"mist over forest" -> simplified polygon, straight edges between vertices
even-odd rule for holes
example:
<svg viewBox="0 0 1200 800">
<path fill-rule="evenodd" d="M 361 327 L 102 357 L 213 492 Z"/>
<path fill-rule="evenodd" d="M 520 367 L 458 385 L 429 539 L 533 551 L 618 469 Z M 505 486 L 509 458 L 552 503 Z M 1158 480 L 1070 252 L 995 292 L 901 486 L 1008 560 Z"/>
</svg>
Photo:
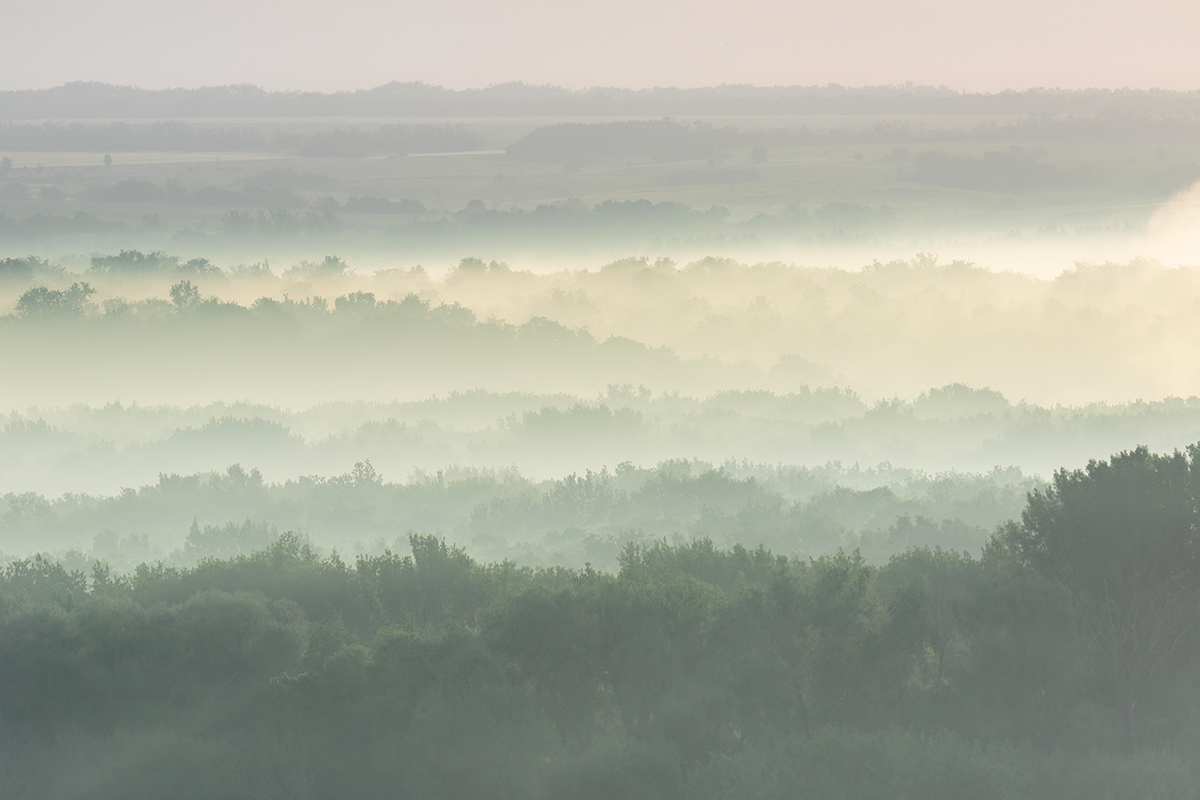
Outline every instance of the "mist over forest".
<svg viewBox="0 0 1200 800">
<path fill-rule="evenodd" d="M 1195 93 L 1116 91 L 1033 91 L 975 95 L 918 87 L 580 91 L 515 85 L 456 92 L 423 85 L 396 85 L 354 94 L 271 93 L 245 87 L 150 92 L 96 84 L 73 84 L 50 90 L 0 93 L 0 241 L 14 257 L 34 252 L 82 270 L 93 255 L 124 250 L 190 252 L 232 265 L 268 260 L 283 267 L 330 252 L 371 270 L 419 264 L 438 272 L 472 254 L 537 270 L 588 269 L 631 255 L 688 262 L 710 257 L 850 268 L 924 253 L 1052 278 L 1078 261 L 1123 263 L 1142 256 L 1173 265 L 1195 262 L 1198 247 L 1188 223 L 1196 209 L 1186 192 L 1200 177 Z"/>
<path fill-rule="evenodd" d="M 1200 380 L 1190 347 L 1196 331 L 1194 308 L 1200 300 L 1200 271 L 1141 258 L 1127 263 L 1078 264 L 1051 280 L 957 261 L 944 264 L 930 254 L 850 270 L 708 258 L 681 265 L 668 258 L 629 257 L 593 268 L 537 272 L 471 256 L 436 275 L 418 265 L 360 272 L 335 254 L 297 262 L 278 272 L 267 262 L 222 267 L 204 257 L 123 251 L 94 257 L 82 273 L 34 256 L 0 261 L 0 301 L 11 309 L 0 321 L 0 348 L 12 380 L 6 391 L 14 407 L 125 402 L 182 405 L 237 399 L 301 409 L 320 402 L 419 400 L 435 395 L 469 391 L 565 393 L 589 400 L 615 384 L 702 398 L 714 392 L 752 390 L 787 394 L 815 388 L 848 390 L 867 406 L 955 384 L 1001 393 L 997 406 L 1148 402 L 1192 396 Z"/>
<path fill-rule="evenodd" d="M 0 784 L 11 798 L 308 797 L 1196 798 L 1200 784 L 1200 566 L 1200 360 L 1200 93 L 1036 90 L 983 94 L 920 86 L 573 90 L 516 83 L 459 91 L 414 82 L 329 94 L 235 86 L 153 91 L 86 82 L 0 95 Z"/>
</svg>

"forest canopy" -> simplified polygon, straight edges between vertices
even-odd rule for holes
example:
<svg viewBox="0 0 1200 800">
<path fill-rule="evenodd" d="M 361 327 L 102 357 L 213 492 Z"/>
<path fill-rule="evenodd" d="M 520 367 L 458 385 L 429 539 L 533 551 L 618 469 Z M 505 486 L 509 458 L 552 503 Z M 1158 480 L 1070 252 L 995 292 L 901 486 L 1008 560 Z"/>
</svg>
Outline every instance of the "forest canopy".
<svg viewBox="0 0 1200 800">
<path fill-rule="evenodd" d="M 12 798 L 62 796 L 84 789 L 93 797 L 240 796 L 253 785 L 256 797 L 373 793 L 387 787 L 432 797 L 586 796 L 701 797 L 808 791 L 816 784 L 842 796 L 885 796 L 897 779 L 929 798 L 1194 797 L 1199 645 L 1193 543 L 1199 511 L 1189 487 L 1200 472 L 1200 446 L 1162 457 L 1142 448 L 1057 474 L 1051 487 L 1031 492 L 1022 520 L 1003 525 L 978 554 L 914 546 L 875 568 L 854 551 L 797 559 L 762 548 L 718 547 L 706 538 L 626 544 L 609 569 L 521 568 L 509 561 L 485 564 L 436 535 L 410 533 L 405 554 L 389 550 L 348 563 L 335 552 L 320 557 L 302 537 L 286 532 L 233 559 L 208 558 L 190 569 L 148 563 L 121 574 L 98 561 L 87 576 L 41 556 L 11 562 L 0 577 L 0 759 Z M 1111 505 L 1121 512 L 1100 531 L 1087 521 L 1105 517 Z M 147 764 L 129 755 L 148 746 L 155 757 Z"/>
</svg>

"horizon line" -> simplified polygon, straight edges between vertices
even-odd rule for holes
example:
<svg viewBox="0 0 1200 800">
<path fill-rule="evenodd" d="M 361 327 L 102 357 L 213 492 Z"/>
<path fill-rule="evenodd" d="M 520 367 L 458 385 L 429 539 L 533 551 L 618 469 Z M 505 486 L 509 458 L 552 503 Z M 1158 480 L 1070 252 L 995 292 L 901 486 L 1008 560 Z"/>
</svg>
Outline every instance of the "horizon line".
<svg viewBox="0 0 1200 800">
<path fill-rule="evenodd" d="M 852 85 L 833 82 L 824 84 L 774 84 L 726 83 L 697 86 L 659 85 L 639 88 L 611 85 L 592 85 L 576 88 L 554 83 L 532 83 L 521 80 L 507 81 L 472 87 L 454 88 L 418 79 L 410 80 L 395 79 L 373 86 L 334 90 L 265 88 L 261 85 L 248 82 L 150 88 L 142 86 L 81 78 L 59 84 L 36 88 L 0 89 L 0 94 L 35 94 L 77 87 L 94 87 L 145 93 L 191 92 L 228 89 L 252 90 L 269 95 L 301 95 L 332 96 L 368 93 L 391 87 L 421 87 L 454 94 L 485 92 L 509 87 L 561 91 L 576 95 L 607 91 L 637 94 L 660 92 L 697 92 L 730 89 L 761 91 L 786 91 L 790 90 L 863 92 L 882 91 L 935 92 L 943 96 L 973 96 L 990 97 L 1017 94 L 1084 94 L 1088 93 L 1190 95 L 1200 94 L 1200 87 L 1193 89 L 1136 88 L 1127 85 L 1117 87 L 1095 86 L 1080 88 L 1065 88 L 1054 86 L 1031 86 L 990 91 L 955 88 L 942 84 L 920 84 L 910 81 L 891 83 Z"/>
</svg>

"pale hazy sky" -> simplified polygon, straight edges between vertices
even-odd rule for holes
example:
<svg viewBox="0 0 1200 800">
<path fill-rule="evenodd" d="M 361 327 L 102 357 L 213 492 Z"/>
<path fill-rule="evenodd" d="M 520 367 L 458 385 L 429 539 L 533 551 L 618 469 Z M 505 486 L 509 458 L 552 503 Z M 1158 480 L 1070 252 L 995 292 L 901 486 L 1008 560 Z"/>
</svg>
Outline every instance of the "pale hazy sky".
<svg viewBox="0 0 1200 800">
<path fill-rule="evenodd" d="M 156 87 L 251 83 L 274 89 L 363 89 L 393 80 L 420 80 L 458 89 L 515 80 L 571 86 L 701 86 L 725 83 L 866 85 L 911 82 L 984 92 L 1035 86 L 1200 89 L 1200 60 L 1195 49 L 1200 30 L 1200 0 L 741 0 L 609 0 L 576 4 L 559 0 L 428 0 L 424 2 L 357 0 L 4 0 L 1 16 L 6 33 L 0 51 L 0 89 L 47 87 L 78 79 Z"/>
</svg>

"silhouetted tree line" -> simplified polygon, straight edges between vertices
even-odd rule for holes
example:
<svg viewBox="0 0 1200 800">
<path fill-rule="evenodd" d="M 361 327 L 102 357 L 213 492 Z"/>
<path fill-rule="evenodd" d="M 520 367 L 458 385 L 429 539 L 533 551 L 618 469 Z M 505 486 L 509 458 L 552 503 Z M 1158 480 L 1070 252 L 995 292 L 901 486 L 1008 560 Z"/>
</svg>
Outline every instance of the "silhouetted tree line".
<svg viewBox="0 0 1200 800">
<path fill-rule="evenodd" d="M 34 255 L 23 257 L 9 257 L 0 259 L 0 282 L 22 282 L 44 277 L 55 276 L 62 273 L 62 268 L 50 264 L 47 260 Z"/>
<path fill-rule="evenodd" d="M 626 121 L 603 123 L 566 123 L 540 127 L 527 134 L 507 149 L 508 156 L 519 160 L 569 164 L 646 157 L 661 161 L 709 158 L 723 147 L 733 147 L 742 143 L 738 130 L 732 127 L 716 128 L 707 123 L 684 123 L 663 119 L 655 121 Z"/>
<path fill-rule="evenodd" d="M 246 127 L 196 127 L 180 121 L 133 123 L 122 122 L 99 124 L 48 122 L 37 124 L 0 123 L 0 150 L 35 152 L 85 152 L 108 153 L 170 151 L 213 152 L 282 152 L 317 157 L 359 158 L 370 155 L 404 155 L 408 153 L 451 152 L 482 149 L 482 139 L 463 125 L 408 125 L 390 124 L 367 130 L 352 127 L 317 133 L 303 133 L 285 130 L 264 131 Z"/>
<path fill-rule="evenodd" d="M 245 206 L 278 209 L 293 209 L 305 206 L 305 201 L 286 188 L 261 186 L 251 184 L 239 189 L 224 189 L 212 186 L 202 186 L 192 190 L 183 186 L 173 179 L 169 179 L 162 185 L 138 179 L 128 178 L 112 184 L 88 184 L 79 195 L 82 200 L 117 203 L 213 205 L 231 207 Z"/>
<path fill-rule="evenodd" d="M 934 151 L 922 152 L 913 157 L 910 169 L 901 171 L 902 179 L 930 185 L 999 193 L 1016 193 L 1046 188 L 1069 181 L 1070 177 L 1066 176 L 1056 167 L 1043 163 L 1044 152 L 1015 147 L 1005 151 L 989 151 L 978 157 L 957 157 Z"/>
<path fill-rule="evenodd" d="M 642 199 L 618 201 L 609 200 L 590 206 L 578 200 L 540 205 L 529 211 L 518 209 L 488 209 L 480 200 L 472 200 L 462 209 L 454 214 L 454 227 L 473 233 L 486 233 L 491 237 L 517 236 L 535 232 L 542 236 L 571 237 L 594 235 L 643 235 L 659 232 L 710 231 L 716 226 L 724 227 L 730 211 L 716 206 L 701 210 L 681 203 L 669 201 L 654 202 Z M 438 231 L 438 222 L 427 228 L 432 232 Z"/>
<path fill-rule="evenodd" d="M 617 557 L 618 571 L 521 568 L 509 562 L 482 565 L 436 536 L 409 535 L 410 555 L 320 556 L 296 534 L 284 534 L 254 553 L 180 569 L 148 563 L 125 575 L 96 563 L 90 577 L 39 556 L 9 563 L 0 580 L 0 760 L 7 797 L 327 797 L 395 795 L 431 797 L 788 797 L 1060 798 L 1195 797 L 1198 707 L 1197 547 L 1200 446 L 1157 456 L 1142 448 L 1056 475 L 1052 487 L 1031 494 L 1021 519 L 1000 528 L 978 557 L 937 549 L 911 549 L 876 569 L 852 552 L 805 559 L 697 540 L 628 545 Z"/>
<path fill-rule="evenodd" d="M 740 477 L 723 468 L 674 460 L 649 469 L 626 465 L 537 483 L 512 473 L 473 471 L 416 475 L 406 482 L 384 481 L 367 460 L 344 476 L 307 476 L 281 483 L 265 482 L 258 470 L 234 465 L 221 474 L 160 474 L 158 482 L 106 497 L 74 492 L 55 498 L 32 492 L 0 494 L 0 553 L 56 551 L 71 564 L 102 557 L 123 570 L 157 553 L 173 564 L 189 565 L 202 558 L 231 556 L 264 545 L 269 528 L 303 530 L 324 548 L 357 541 L 359 550 L 383 550 L 401 529 L 439 530 L 493 553 L 510 553 L 526 562 L 578 564 L 610 560 L 626 542 L 680 536 L 709 538 L 721 544 L 759 543 L 785 554 L 826 552 L 852 541 L 876 564 L 914 545 L 974 549 L 987 539 L 989 528 L 1018 509 L 1023 490 L 1040 482 L 1002 474 L 911 477 L 906 492 L 890 486 L 856 489 L 797 467 L 781 471 L 778 484 L 754 476 Z M 197 428 L 176 430 L 167 444 L 175 448 L 201 449 L 219 439 L 291 444 L 286 427 L 264 420 L 226 417 Z M 593 417 L 633 415 L 627 408 L 614 413 L 603 407 L 584 423 L 589 436 L 613 436 L 612 429 Z M 394 439 L 396 425 L 366 425 L 359 435 Z M 525 414 L 529 426 L 550 414 Z M 563 431 L 562 440 L 578 437 L 578 431 Z M 22 433 L 13 425 L 5 434 Z"/>
<path fill-rule="evenodd" d="M 116 254 L 101 256 L 93 256 L 90 260 L 90 272 L 103 275 L 120 275 L 149 274 L 164 272 L 177 272 L 195 275 L 219 273 L 219 269 L 203 258 L 193 258 L 185 262 L 182 258 L 159 251 L 146 253 L 136 250 L 123 250 Z"/>
<path fill-rule="evenodd" d="M 1083 447 L 1152 437 L 1157 441 L 1177 440 L 1200 424 L 1200 400 L 1052 408 L 1009 403 L 997 393 L 951 386 L 929 391 L 911 403 L 866 403 L 848 390 L 803 388 L 787 393 L 745 391 L 690 397 L 666 393 L 649 397 L 616 385 L 600 397 L 471 391 L 414 401 L 373 404 L 331 403 L 289 412 L 265 404 L 227 403 L 175 407 L 111 404 L 70 410 L 36 409 L 9 416 L 0 430 L 0 553 L 77 549 L 83 559 L 106 528 L 124 539 L 151 534 L 162 558 L 178 547 L 193 517 L 206 526 L 253 520 L 309 533 L 320 546 L 377 550 L 400 529 L 439 530 L 486 558 L 510 557 L 530 563 L 600 563 L 626 540 L 661 536 L 708 536 L 719 544 L 760 543 L 787 554 L 857 546 L 875 564 L 914 544 L 974 550 L 998 522 L 1018 514 L 1025 494 L 1042 481 L 1017 468 L 927 474 L 884 464 L 869 470 L 850 463 L 806 467 L 769 460 L 786 451 L 796 462 L 819 463 L 838 454 L 867 464 L 897 454 L 912 459 L 912 450 L 888 450 L 891 442 L 920 440 L 929 453 L 967 453 L 970 463 L 999 462 L 1032 439 L 1072 460 Z M 276 479 L 234 495 L 222 490 L 230 463 L 256 466 Z M 343 465 L 370 460 L 387 476 L 382 486 L 346 481 Z M 153 554 L 135 547 L 101 554 L 122 569 Z M 181 281 L 171 299 L 189 305 L 203 299 L 190 281 Z M 104 474 L 105 488 L 81 492 L 75 480 Z M 612 470 L 569 475 L 578 463 L 616 465 Z M 708 447 L 682 444 L 677 432 L 686 426 L 690 437 L 709 439 Z M 721 462 L 722 452 L 737 448 L 751 460 Z M 465 462 L 521 469 L 460 469 L 449 465 Z M 335 431 L 313 421 L 342 419 Z M 533 480 L 551 470 L 558 480 Z M 671 459 L 692 452 L 700 461 Z"/>
<path fill-rule="evenodd" d="M 220 380 L 232 358 L 247 358 L 264 376 L 288 364 L 329 363 L 345 386 L 361 380 L 387 380 L 410 371 L 421 379 L 469 381 L 477 384 L 526 376 L 535 392 L 544 378 L 614 382 L 618 379 L 644 383 L 654 378 L 709 382 L 722 366 L 680 358 L 675 352 L 616 336 L 599 337 L 538 315 L 517 326 L 497 319 L 480 320 L 458 302 L 435 305 L 412 292 L 399 299 L 379 299 L 371 292 L 352 292 L 332 300 L 314 295 L 304 299 L 261 297 L 247 307 L 206 294 L 182 304 L 161 297 L 130 302 L 115 296 L 102 302 L 64 306 L 53 300 L 62 289 L 48 289 L 42 284 L 23 293 L 12 313 L 0 318 L 6 346 L 35 351 L 46 345 L 45 331 L 52 325 L 61 325 L 65 336 L 84 336 L 83 348 L 96 351 L 99 362 L 89 357 L 85 370 L 105 363 L 104 381 L 112 381 L 125 370 L 154 362 L 158 381 L 186 373 L 190 380 Z M 330 256 L 322 262 L 297 264 L 284 275 L 291 278 L 332 275 L 346 264 Z M 120 267 L 135 273 L 151 256 L 142 254 L 146 261 L 120 259 Z M 199 357 L 182 360 L 174 357 L 183 351 Z M 257 342 L 254 348 L 245 350 L 246 342 Z M 195 296 L 186 291 L 179 299 Z"/>
<path fill-rule="evenodd" d="M 1132 114 L 1105 114 L 1096 116 L 1034 116 L 1009 124 L 990 123 L 964 129 L 946 129 L 905 121 L 884 120 L 865 127 L 738 128 L 731 125 L 717 127 L 705 122 L 683 122 L 669 119 L 555 124 L 535 129 L 507 148 L 508 156 L 521 161 L 555 163 L 572 166 L 635 159 L 666 161 L 709 159 L 719 162 L 730 148 L 751 148 L 754 161 L 769 161 L 770 148 L 807 145 L 878 144 L 912 145 L 957 142 L 995 142 L 1034 145 L 1049 142 L 1191 142 L 1200 134 L 1200 121 L 1195 117 L 1145 117 Z M 1016 150 L 992 156 L 1004 159 L 1027 151 Z M 949 158 L 935 150 L 932 155 Z"/>
<path fill-rule="evenodd" d="M 340 210 L 352 214 L 375 214 L 408 215 L 415 217 L 432 212 L 421 201 L 409 199 L 394 200 L 369 196 L 352 196 L 339 205 L 333 198 L 327 198 L 325 202 L 330 211 Z"/>
<path fill-rule="evenodd" d="M 309 211 L 302 213 L 294 212 L 286 208 L 272 208 L 253 212 L 237 209 L 230 210 L 221 217 L 222 234 L 236 237 L 259 236 L 282 238 L 329 235 L 341 232 L 341 222 L 331 211 Z"/>
<path fill-rule="evenodd" d="M 62 238 L 67 239 L 73 236 L 85 235 L 90 236 L 118 233 L 128 228 L 123 222 L 104 220 L 86 212 L 77 211 L 70 215 L 35 214 L 19 219 L 0 214 L 0 239 L 19 241 L 31 241 Z"/>
<path fill-rule="evenodd" d="M 964 128 L 942 128 L 905 120 L 882 120 L 867 126 L 764 128 L 743 128 L 669 119 L 562 123 L 538 127 L 507 148 L 508 155 L 518 160 L 574 165 L 626 159 L 687 160 L 720 157 L 727 148 L 764 148 L 805 145 L 995 142 L 1033 145 L 1050 142 L 1107 142 L 1185 143 L 1194 141 L 1200 129 L 1196 113 L 1167 115 L 1126 112 L 1108 112 L 1096 114 L 1036 113 L 1011 123 L 992 122 Z M 349 127 L 317 132 L 265 128 L 193 126 L 179 121 L 139 123 L 0 123 L 0 151 L 121 153 L 126 152 L 273 152 L 325 158 L 355 158 L 423 153 L 477 151 L 486 148 L 482 137 L 462 124 L 383 125 L 376 128 Z"/>
<path fill-rule="evenodd" d="M 464 237 L 491 242 L 536 237 L 536 241 L 625 238 L 675 234 L 736 232 L 737 226 L 728 224 L 729 210 L 719 207 L 700 209 L 670 201 L 629 200 L 617 201 L 609 200 L 590 206 L 576 199 L 539 205 L 531 210 L 489 208 L 479 199 L 469 201 L 463 208 L 453 213 L 428 209 L 420 201 L 351 196 L 341 205 L 331 198 L 318 200 L 303 214 L 281 208 L 255 212 L 232 210 L 221 219 L 225 234 L 238 235 L 284 236 L 338 231 L 343 225 L 336 213 L 386 215 L 403 218 L 394 221 L 387 233 L 415 241 L 460 240 Z M 819 214 L 809 217 L 806 211 L 791 218 L 791 224 L 809 227 L 827 220 Z M 860 221 L 870 223 L 876 220 L 869 214 Z"/>
<path fill-rule="evenodd" d="M 353 158 L 371 155 L 402 155 L 410 153 L 460 152 L 483 149 L 482 137 L 461 124 L 440 126 L 424 125 L 385 125 L 376 131 L 363 131 L 352 128 L 311 135 L 303 138 L 296 136 L 293 140 L 298 146 L 296 150 L 300 156 Z"/>
<path fill-rule="evenodd" d="M 658 87 L 638 90 L 608 87 L 573 90 L 555 86 L 506 83 L 479 89 L 452 90 L 419 82 L 393 82 L 370 89 L 336 93 L 269 91 L 251 85 L 155 90 L 79 81 L 48 89 L 0 91 L 0 118 L 12 120 L 135 118 L 253 117 L 474 116 L 618 116 L 802 114 L 844 115 L 867 114 L 1091 115 L 1110 113 L 1154 115 L 1193 115 L 1200 111 L 1200 97 L 1196 92 L 1122 89 L 1034 89 L 993 93 L 964 93 L 945 87 L 904 85 L 852 87 L 838 85 L 762 87 L 743 85 L 685 89 Z"/>
<path fill-rule="evenodd" d="M 579 238 L 643 242 L 647 237 L 698 236 L 719 239 L 751 232 L 748 227 L 728 222 L 729 210 L 715 206 L 703 210 L 671 201 L 609 200 L 590 206 L 576 199 L 539 205 L 532 209 L 487 207 L 480 199 L 471 200 L 459 211 L 427 208 L 418 200 L 352 196 L 342 203 L 327 196 L 309 203 L 287 190 L 250 187 L 240 190 L 203 187 L 193 190 L 129 178 L 109 186 L 91 186 L 84 191 L 89 199 L 118 203 L 177 203 L 233 206 L 219 218 L 218 229 L 208 233 L 187 228 L 176 234 L 198 243 L 212 237 L 243 236 L 334 238 L 344 234 L 357 223 L 348 223 L 339 213 L 392 217 L 374 231 L 385 238 L 400 239 L 416 244 L 455 241 L 482 241 L 577 242 Z M 71 216 L 36 214 L 20 220 L 0 214 L 0 240 L 34 241 L 58 237 L 119 233 L 130 229 L 125 222 L 103 220 L 83 211 Z M 780 216 L 759 216 L 777 225 L 816 234 L 828 223 L 874 227 L 894 221 L 892 210 L 851 204 L 831 204 L 813 210 L 794 209 Z M 840 209 L 852 207 L 860 212 L 846 217 Z"/>
</svg>

